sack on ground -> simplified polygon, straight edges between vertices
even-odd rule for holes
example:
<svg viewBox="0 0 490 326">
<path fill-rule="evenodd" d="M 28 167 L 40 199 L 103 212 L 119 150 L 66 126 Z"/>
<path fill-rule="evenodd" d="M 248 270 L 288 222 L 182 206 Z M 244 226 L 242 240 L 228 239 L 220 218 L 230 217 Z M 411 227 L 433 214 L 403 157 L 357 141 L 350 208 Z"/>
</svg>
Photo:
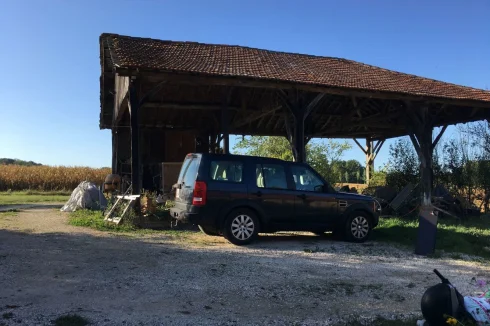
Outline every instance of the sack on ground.
<svg viewBox="0 0 490 326">
<path fill-rule="evenodd" d="M 66 212 L 72 212 L 78 209 L 103 210 L 107 207 L 107 201 L 103 194 L 100 190 L 96 185 L 92 183 L 87 181 L 82 181 L 72 193 L 70 198 L 67 202 L 61 209 L 61 211 Z"/>
</svg>

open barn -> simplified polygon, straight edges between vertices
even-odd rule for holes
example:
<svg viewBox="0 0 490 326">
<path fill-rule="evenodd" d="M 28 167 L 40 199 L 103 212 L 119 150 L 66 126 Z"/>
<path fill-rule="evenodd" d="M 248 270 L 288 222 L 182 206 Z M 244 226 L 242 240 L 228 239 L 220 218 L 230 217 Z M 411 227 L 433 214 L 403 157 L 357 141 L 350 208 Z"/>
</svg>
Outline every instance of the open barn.
<svg viewBox="0 0 490 326">
<path fill-rule="evenodd" d="M 409 134 L 420 160 L 423 199 L 419 237 L 432 249 L 437 218 L 431 211 L 432 169 L 432 151 L 448 125 L 488 119 L 490 115 L 490 92 L 393 71 L 345 59 L 272 51 L 238 46 L 166 41 L 102 33 L 100 37 L 101 89 L 100 128 L 112 130 L 113 144 L 112 168 L 114 173 L 127 176 L 131 181 L 134 194 L 144 189 L 169 187 L 155 181 L 162 173 L 162 163 L 179 163 L 188 152 L 229 152 L 229 135 L 285 136 L 289 140 L 295 161 L 305 161 L 305 145 L 311 138 L 365 138 L 367 145 L 366 155 L 371 155 L 384 140 Z M 433 135 L 434 127 L 443 127 L 438 135 Z"/>
</svg>

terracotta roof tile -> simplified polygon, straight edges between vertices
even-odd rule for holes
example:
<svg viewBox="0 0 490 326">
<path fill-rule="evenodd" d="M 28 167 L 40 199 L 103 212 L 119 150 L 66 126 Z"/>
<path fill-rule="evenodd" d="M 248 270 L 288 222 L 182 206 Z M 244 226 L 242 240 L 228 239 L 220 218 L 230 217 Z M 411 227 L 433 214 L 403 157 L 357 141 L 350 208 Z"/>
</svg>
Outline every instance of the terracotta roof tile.
<svg viewBox="0 0 490 326">
<path fill-rule="evenodd" d="M 325 57 L 279 52 L 238 46 L 205 44 L 192 42 L 182 42 L 166 41 L 109 34 L 101 34 L 101 40 L 108 40 L 109 47 L 114 64 L 124 68 L 157 69 L 155 70 L 195 73 L 223 76 L 245 77 L 334 87 L 349 88 L 371 91 L 403 93 L 409 95 L 473 100 L 490 102 L 490 92 L 389 70 L 341 58 Z"/>
</svg>

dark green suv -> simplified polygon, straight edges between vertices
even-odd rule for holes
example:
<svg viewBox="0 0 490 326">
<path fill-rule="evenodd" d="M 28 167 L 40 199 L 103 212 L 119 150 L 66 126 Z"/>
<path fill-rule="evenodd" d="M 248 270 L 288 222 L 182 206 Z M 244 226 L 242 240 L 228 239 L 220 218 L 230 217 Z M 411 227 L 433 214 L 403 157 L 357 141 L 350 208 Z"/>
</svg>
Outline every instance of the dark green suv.
<svg viewBox="0 0 490 326">
<path fill-rule="evenodd" d="M 276 159 L 248 156 L 211 154 L 188 154 L 183 163 L 175 189 L 175 206 L 170 210 L 171 216 L 181 221 L 197 224 L 204 233 L 210 235 L 222 235 L 236 245 L 248 244 L 257 238 L 259 232 L 266 233 L 281 231 L 309 231 L 319 234 L 330 231 L 349 241 L 364 242 L 369 238 L 372 229 L 378 224 L 380 206 L 372 197 L 357 194 L 337 192 L 314 170 L 308 164 L 289 162 Z"/>
</svg>

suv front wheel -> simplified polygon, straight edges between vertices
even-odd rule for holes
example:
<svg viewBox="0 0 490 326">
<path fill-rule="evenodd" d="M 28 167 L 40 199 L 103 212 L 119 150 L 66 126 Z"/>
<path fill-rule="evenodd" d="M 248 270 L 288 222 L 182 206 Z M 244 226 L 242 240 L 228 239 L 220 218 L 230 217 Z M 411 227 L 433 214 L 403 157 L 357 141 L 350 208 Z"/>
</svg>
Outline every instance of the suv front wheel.
<svg viewBox="0 0 490 326">
<path fill-rule="evenodd" d="M 259 221 L 255 213 L 249 209 L 243 208 L 232 210 L 225 221 L 223 233 L 226 239 L 232 243 L 236 245 L 242 245 L 249 244 L 257 238 L 260 226 Z"/>
<path fill-rule="evenodd" d="M 353 211 L 350 215 L 346 222 L 345 228 L 345 232 L 346 240 L 360 243 L 365 242 L 369 238 L 371 231 L 372 227 L 371 223 L 371 219 L 368 214 L 362 211 Z"/>
</svg>

